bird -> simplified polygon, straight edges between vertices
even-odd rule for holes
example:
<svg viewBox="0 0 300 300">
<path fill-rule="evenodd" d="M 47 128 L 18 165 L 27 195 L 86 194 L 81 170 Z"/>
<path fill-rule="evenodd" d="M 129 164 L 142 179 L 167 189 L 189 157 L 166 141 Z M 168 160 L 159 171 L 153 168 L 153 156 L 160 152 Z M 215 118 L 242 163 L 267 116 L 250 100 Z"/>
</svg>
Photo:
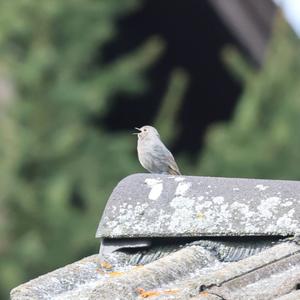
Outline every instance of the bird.
<svg viewBox="0 0 300 300">
<path fill-rule="evenodd" d="M 152 126 L 147 125 L 140 128 L 136 127 L 134 128 L 140 132 L 136 133 L 138 137 L 137 146 L 138 159 L 142 166 L 151 173 L 162 174 L 177 175 L 181 175 L 177 164 L 172 154 L 163 143 L 160 138 L 158 131 Z"/>
</svg>

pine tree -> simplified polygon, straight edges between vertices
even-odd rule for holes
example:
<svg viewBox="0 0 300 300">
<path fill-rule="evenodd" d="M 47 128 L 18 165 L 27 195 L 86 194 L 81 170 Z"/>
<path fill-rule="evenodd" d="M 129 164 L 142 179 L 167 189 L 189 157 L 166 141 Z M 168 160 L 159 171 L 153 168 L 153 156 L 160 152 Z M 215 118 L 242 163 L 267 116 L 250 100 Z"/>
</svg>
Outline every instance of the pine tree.
<svg viewBox="0 0 300 300">
<path fill-rule="evenodd" d="M 143 93 L 149 86 L 144 72 L 159 56 L 163 48 L 162 42 L 156 38 L 151 38 L 132 52 L 122 56 L 108 64 L 103 57 L 103 48 L 117 36 L 117 19 L 138 9 L 140 1 L 130 0 L 89 1 L 85 0 L 65 1 L 56 0 L 46 1 L 31 0 L 25 1 L 0 1 L 0 18 L 3 22 L 0 31 L 0 71 L 14 84 L 15 96 L 5 108 L 0 120 L 1 193 L 0 204 L 3 223 L 0 233 L 1 244 L 0 249 L 0 282 L 1 290 L 7 291 L 21 282 L 98 251 L 99 242 L 94 237 L 101 211 L 114 185 L 121 179 L 139 168 L 134 154 L 135 138 L 128 133 L 109 134 L 101 125 L 95 125 L 92 119 L 104 117 L 115 94 Z"/>
<path fill-rule="evenodd" d="M 206 145 L 197 168 L 201 174 L 218 176 L 287 179 L 300 179 L 300 93 L 300 40 L 280 17 L 274 28 L 274 36 L 267 52 L 266 59 L 264 66 L 260 71 L 252 71 L 243 64 L 237 55 L 227 55 L 237 76 L 245 81 L 244 92 L 236 109 L 233 120 L 225 124 L 217 124 L 211 127 L 207 134 Z M 232 54 L 232 51 L 226 53 Z"/>
</svg>

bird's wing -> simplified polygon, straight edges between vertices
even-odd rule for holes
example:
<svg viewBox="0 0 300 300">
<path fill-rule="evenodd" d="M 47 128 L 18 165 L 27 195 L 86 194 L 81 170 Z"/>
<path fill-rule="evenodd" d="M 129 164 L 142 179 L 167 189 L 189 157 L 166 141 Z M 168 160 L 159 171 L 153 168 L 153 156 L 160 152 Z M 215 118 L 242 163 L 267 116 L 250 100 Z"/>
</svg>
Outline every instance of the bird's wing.
<svg viewBox="0 0 300 300">
<path fill-rule="evenodd" d="M 166 162 L 168 166 L 168 170 L 169 174 L 174 175 L 181 175 L 177 164 L 171 152 L 167 149 L 165 145 L 162 142 L 154 146 L 154 153 L 158 154 L 159 152 L 159 160 Z"/>
<path fill-rule="evenodd" d="M 169 165 L 169 174 L 174 175 L 181 175 L 181 174 L 178 167 L 177 162 L 176 164 L 175 160 L 173 160 L 173 163 Z"/>
</svg>

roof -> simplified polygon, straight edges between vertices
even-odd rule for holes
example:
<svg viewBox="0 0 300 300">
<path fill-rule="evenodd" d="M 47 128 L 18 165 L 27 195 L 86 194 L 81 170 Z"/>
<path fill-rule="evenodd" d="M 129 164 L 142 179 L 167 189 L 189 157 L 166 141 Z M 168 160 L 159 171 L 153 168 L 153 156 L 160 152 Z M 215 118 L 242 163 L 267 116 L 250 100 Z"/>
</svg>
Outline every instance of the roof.
<svg viewBox="0 0 300 300">
<path fill-rule="evenodd" d="M 42 299 L 68 300 L 73 299 L 101 299 L 105 300 L 124 299 L 253 299 L 299 299 L 300 283 L 300 245 L 299 241 L 300 197 L 300 182 L 247 179 L 135 174 L 122 180 L 113 191 L 100 222 L 96 236 L 101 238 L 100 253 L 86 258 L 22 284 L 11 291 L 11 300 Z"/>
<path fill-rule="evenodd" d="M 221 1 L 223 0 L 208 0 L 222 19 L 224 23 L 232 32 L 240 42 L 248 51 L 254 61 L 260 66 L 263 62 L 266 46 L 272 31 L 272 27 L 275 14 L 277 10 L 275 3 L 273 1 L 233 0 Z"/>
<path fill-rule="evenodd" d="M 138 267 L 134 266 L 119 268 L 99 261 L 99 256 L 93 255 L 84 259 L 28 282 L 12 290 L 10 298 L 14 300 L 35 299 L 101 299 L 105 300 L 120 299 L 215 299 L 300 299 L 299 285 L 300 281 L 300 246 L 296 243 L 287 241 L 274 246 L 257 254 L 236 262 L 222 263 L 208 251 L 200 246 L 192 245 L 148 264 Z"/>
<path fill-rule="evenodd" d="M 165 237 L 216 236 L 284 235 L 293 235 L 300 226 L 300 182 L 296 181 L 227 178 L 191 176 L 176 176 L 149 174 L 134 174 L 123 179 L 114 190 L 109 199 L 95 237 L 115 238 L 130 237 Z"/>
</svg>

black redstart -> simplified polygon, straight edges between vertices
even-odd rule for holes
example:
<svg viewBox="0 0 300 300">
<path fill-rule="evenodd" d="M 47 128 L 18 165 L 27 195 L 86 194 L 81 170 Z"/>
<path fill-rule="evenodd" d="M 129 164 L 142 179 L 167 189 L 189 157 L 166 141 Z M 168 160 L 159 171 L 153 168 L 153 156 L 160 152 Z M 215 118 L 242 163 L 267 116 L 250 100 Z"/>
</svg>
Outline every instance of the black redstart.
<svg viewBox="0 0 300 300">
<path fill-rule="evenodd" d="M 137 150 L 138 154 L 138 158 L 142 166 L 151 173 L 164 174 L 177 175 L 181 174 L 172 154 L 160 140 L 160 136 L 158 132 L 154 127 L 150 126 L 144 126 L 140 128 L 134 128 L 140 131 L 136 134 L 138 135 Z"/>
</svg>

